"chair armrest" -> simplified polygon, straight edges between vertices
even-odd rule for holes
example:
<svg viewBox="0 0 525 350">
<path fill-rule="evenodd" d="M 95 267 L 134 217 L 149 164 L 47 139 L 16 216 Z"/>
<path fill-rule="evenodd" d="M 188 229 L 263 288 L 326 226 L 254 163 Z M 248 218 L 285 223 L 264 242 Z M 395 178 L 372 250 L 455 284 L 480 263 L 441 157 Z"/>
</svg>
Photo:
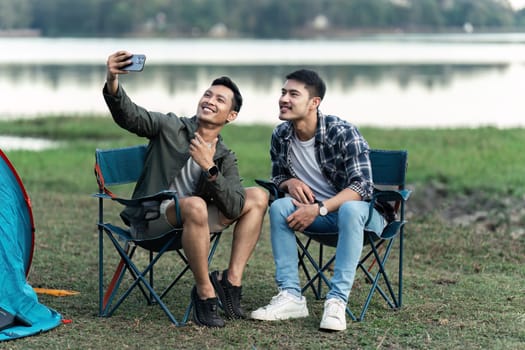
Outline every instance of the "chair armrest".
<svg viewBox="0 0 525 350">
<path fill-rule="evenodd" d="M 374 193 L 372 197 L 372 201 L 380 201 L 385 202 L 398 201 L 403 200 L 403 198 L 399 192 L 395 190 L 390 190 L 386 191 L 382 191 Z"/>
<path fill-rule="evenodd" d="M 152 195 L 131 199 L 112 196 L 106 193 L 96 193 L 91 196 L 101 199 L 110 199 L 115 201 L 124 206 L 139 208 L 136 213 L 134 218 L 128 220 L 136 222 L 148 221 L 157 219 L 160 215 L 160 206 L 162 201 L 172 199 L 175 201 L 175 209 L 177 220 L 177 222 L 182 222 L 181 217 L 179 203 L 176 191 L 166 190 L 165 191 L 161 191 Z M 125 219 L 126 224 L 130 224 Z"/>
<path fill-rule="evenodd" d="M 131 199 L 119 197 L 113 197 L 105 193 L 95 193 L 91 195 L 94 197 L 104 199 L 109 199 L 114 200 L 125 206 L 140 207 L 143 202 L 153 201 L 157 201 L 161 202 L 167 199 L 171 199 L 177 196 L 177 191 L 164 190 L 152 195 Z"/>
<path fill-rule="evenodd" d="M 279 198 L 283 198 L 285 196 L 285 192 L 279 189 L 273 182 L 266 180 L 259 179 L 255 179 L 255 182 L 259 185 L 269 191 L 269 204 L 270 204 L 275 200 Z"/>
<path fill-rule="evenodd" d="M 109 195 L 105 193 L 94 193 L 93 192 L 92 197 L 103 199 L 111 199 L 113 198 Z"/>
<path fill-rule="evenodd" d="M 398 191 L 406 202 L 409 198 L 412 192 L 411 190 L 405 189 L 403 190 Z"/>
<path fill-rule="evenodd" d="M 177 222 L 182 222 L 181 217 L 177 194 L 176 191 L 165 190 L 152 195 L 130 199 L 126 199 L 117 197 L 111 198 L 114 200 L 125 206 L 139 208 L 137 212 L 138 216 L 131 220 L 132 222 L 138 219 L 138 224 L 144 220 L 148 221 L 157 219 L 160 215 L 160 206 L 162 201 L 172 199 L 175 201 L 175 207 Z"/>
<path fill-rule="evenodd" d="M 369 217 L 365 225 L 368 225 L 371 219 L 374 208 L 376 209 L 383 215 L 390 225 L 397 220 L 397 210 L 392 206 L 390 202 L 406 202 L 411 194 L 411 190 L 379 190 L 374 193 L 371 199 L 370 204 L 369 213 Z"/>
<path fill-rule="evenodd" d="M 136 207 L 141 207 L 144 203 L 151 202 L 161 202 L 165 200 L 177 198 L 177 191 L 164 190 L 152 195 L 141 197 L 130 199 L 123 198 L 119 197 L 112 197 L 112 199 L 118 202 L 123 205 L 127 206 Z"/>
</svg>

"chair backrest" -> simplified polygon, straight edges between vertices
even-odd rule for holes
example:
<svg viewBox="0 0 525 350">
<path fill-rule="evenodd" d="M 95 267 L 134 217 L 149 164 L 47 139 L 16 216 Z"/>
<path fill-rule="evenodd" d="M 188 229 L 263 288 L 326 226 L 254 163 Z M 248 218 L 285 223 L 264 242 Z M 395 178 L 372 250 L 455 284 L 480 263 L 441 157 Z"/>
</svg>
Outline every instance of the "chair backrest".
<svg viewBox="0 0 525 350">
<path fill-rule="evenodd" d="M 142 171 L 144 163 L 147 146 L 145 145 L 139 145 L 129 147 L 109 149 L 105 150 L 101 149 L 96 149 L 95 155 L 96 161 L 95 170 L 99 179 L 99 184 L 103 188 L 106 186 L 118 185 L 130 183 L 137 181 Z"/>
<path fill-rule="evenodd" d="M 405 150 L 393 150 L 371 149 L 369 155 L 371 163 L 373 180 L 375 189 L 380 191 L 391 190 L 405 190 L 405 182 L 407 166 L 408 152 Z M 318 234 L 311 232 L 303 232 L 313 239 L 322 244 L 334 247 L 337 245 L 337 238 L 336 233 L 330 234 Z M 400 202 L 396 200 L 390 204 L 393 206 L 394 213 L 398 213 L 401 206 Z"/>
<path fill-rule="evenodd" d="M 374 185 L 379 186 L 394 186 L 398 189 L 404 189 L 407 166 L 407 150 L 386 150 L 372 149 L 370 152 L 370 159 L 372 167 L 372 173 Z"/>
</svg>

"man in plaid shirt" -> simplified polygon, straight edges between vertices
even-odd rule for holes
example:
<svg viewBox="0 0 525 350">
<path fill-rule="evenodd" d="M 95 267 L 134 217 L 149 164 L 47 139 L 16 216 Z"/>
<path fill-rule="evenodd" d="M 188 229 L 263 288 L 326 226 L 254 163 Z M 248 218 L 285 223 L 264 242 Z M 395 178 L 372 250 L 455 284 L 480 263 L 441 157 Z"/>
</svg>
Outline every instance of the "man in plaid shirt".
<svg viewBox="0 0 525 350">
<path fill-rule="evenodd" d="M 306 298 L 302 296 L 298 270 L 298 259 L 294 231 L 323 232 L 338 232 L 338 238 L 332 287 L 326 298 L 320 329 L 338 331 L 346 329 L 346 306 L 363 246 L 363 229 L 369 217 L 369 200 L 373 191 L 373 186 L 368 144 L 355 126 L 335 116 L 325 115 L 320 112 L 319 107 L 326 90 L 325 84 L 316 72 L 302 69 L 289 74 L 283 87 L 279 101 L 279 119 L 285 121 L 274 129 L 271 142 L 272 182 L 281 190 L 287 193 L 286 197 L 275 200 L 270 207 L 271 241 L 276 267 L 276 281 L 279 291 L 269 304 L 250 313 L 253 319 L 270 321 L 308 316 Z M 369 225 L 365 228 L 380 234 L 386 223 L 382 215 L 374 209 Z"/>
</svg>

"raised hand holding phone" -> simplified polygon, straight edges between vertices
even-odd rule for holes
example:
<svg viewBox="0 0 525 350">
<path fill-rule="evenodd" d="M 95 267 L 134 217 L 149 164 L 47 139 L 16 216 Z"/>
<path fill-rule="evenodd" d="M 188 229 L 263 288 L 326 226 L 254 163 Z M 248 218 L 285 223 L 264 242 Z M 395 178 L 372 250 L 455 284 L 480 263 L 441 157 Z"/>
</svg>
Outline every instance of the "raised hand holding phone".
<svg viewBox="0 0 525 350">
<path fill-rule="evenodd" d="M 108 93 L 114 95 L 118 92 L 118 74 L 127 74 L 130 72 L 142 71 L 145 63 L 145 55 L 141 54 L 133 54 L 124 50 L 120 50 L 110 55 L 107 60 L 107 66 L 106 85 Z"/>
<path fill-rule="evenodd" d="M 147 57 L 143 54 L 133 54 L 129 59 L 133 62 L 132 63 L 122 68 L 122 70 L 133 72 L 139 72 L 143 70 L 146 58 Z"/>
</svg>

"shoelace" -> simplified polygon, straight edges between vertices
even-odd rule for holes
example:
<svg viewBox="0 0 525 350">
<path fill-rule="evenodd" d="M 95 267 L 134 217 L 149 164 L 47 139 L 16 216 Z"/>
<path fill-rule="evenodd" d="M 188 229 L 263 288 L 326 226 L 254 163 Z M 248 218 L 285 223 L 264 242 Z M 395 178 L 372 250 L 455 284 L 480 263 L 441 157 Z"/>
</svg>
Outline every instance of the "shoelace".
<svg viewBox="0 0 525 350">
<path fill-rule="evenodd" d="M 337 315 L 342 311 L 340 310 L 345 308 L 339 302 L 335 301 L 331 302 L 329 302 L 327 306 L 328 308 L 327 310 L 331 315 L 332 318 L 335 315 L 333 314 Z"/>
<path fill-rule="evenodd" d="M 225 283 L 223 283 L 223 287 L 226 291 L 226 289 L 230 291 L 229 293 L 225 293 L 226 295 L 226 300 L 227 304 L 226 306 L 231 313 L 235 313 L 234 311 L 234 307 L 240 308 L 240 304 L 240 300 L 242 297 L 242 293 L 240 287 L 237 287 L 229 285 Z M 237 303 L 235 304 L 239 304 L 239 305 L 234 305 L 234 299 L 236 299 Z"/>
<path fill-rule="evenodd" d="M 276 296 L 272 297 L 272 299 L 270 303 L 270 305 L 276 305 L 281 304 L 287 301 L 291 300 L 291 298 L 284 294 L 280 293 Z"/>
</svg>

